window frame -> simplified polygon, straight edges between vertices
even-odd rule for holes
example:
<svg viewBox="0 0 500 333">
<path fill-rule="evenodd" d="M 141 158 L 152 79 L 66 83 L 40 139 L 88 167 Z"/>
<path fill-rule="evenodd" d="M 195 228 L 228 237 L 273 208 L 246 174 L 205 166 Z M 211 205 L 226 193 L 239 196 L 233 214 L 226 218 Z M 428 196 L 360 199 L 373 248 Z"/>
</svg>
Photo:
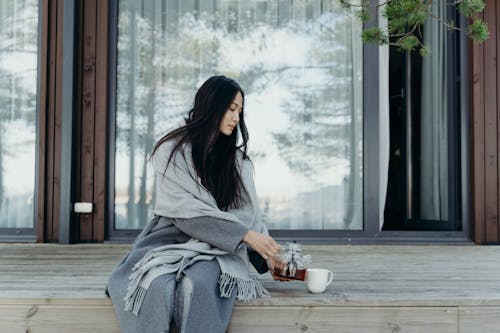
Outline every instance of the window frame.
<svg viewBox="0 0 500 333">
<path fill-rule="evenodd" d="M 380 200 L 380 159 L 378 142 L 380 138 L 379 127 L 379 46 L 372 44 L 363 44 L 363 183 L 363 222 L 361 230 L 270 230 L 270 234 L 280 241 L 296 240 L 305 243 L 346 243 L 350 244 L 397 243 L 470 243 L 469 227 L 470 197 L 464 196 L 467 192 L 462 190 L 462 204 L 463 208 L 462 231 L 382 231 L 379 220 L 380 210 L 379 204 Z M 108 100 L 108 140 L 109 144 L 108 157 L 107 204 L 106 239 L 111 242 L 129 242 L 140 233 L 140 229 L 114 229 L 114 200 L 116 107 L 117 36 L 118 0 L 109 0 L 110 27 L 109 31 L 108 88 L 110 93 Z M 460 54 L 455 54 L 460 59 L 455 65 L 460 67 L 460 81 L 467 83 L 460 85 L 462 98 L 460 102 L 461 128 L 469 128 L 469 121 L 466 115 L 468 111 L 468 99 L 467 60 L 468 46 L 464 36 L 460 34 Z M 468 170 L 468 145 L 464 147 L 464 135 L 461 139 L 461 155 L 463 166 L 461 176 L 463 190 L 469 186 L 469 174 L 463 170 Z M 378 17 L 374 14 L 378 1 L 370 0 L 372 17 Z M 363 29 L 376 26 L 377 22 L 373 20 L 363 23 Z M 464 23 L 464 18 L 460 17 L 460 22 Z"/>
</svg>

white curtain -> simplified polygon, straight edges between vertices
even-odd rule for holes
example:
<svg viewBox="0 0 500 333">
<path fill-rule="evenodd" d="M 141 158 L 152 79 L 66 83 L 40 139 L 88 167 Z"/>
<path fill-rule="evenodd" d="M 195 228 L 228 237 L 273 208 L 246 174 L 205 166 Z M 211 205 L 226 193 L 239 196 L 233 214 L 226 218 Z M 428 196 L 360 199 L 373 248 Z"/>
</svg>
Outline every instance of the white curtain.
<svg viewBox="0 0 500 333">
<path fill-rule="evenodd" d="M 389 125 L 390 121 L 389 98 L 389 45 L 380 45 L 379 48 L 379 150 L 380 148 L 379 157 L 380 161 L 379 170 L 379 227 L 380 231 L 382 229 L 384 222 L 384 214 L 387 190 L 388 182 L 388 174 L 390 151 L 390 132 Z M 387 30 L 387 20 L 382 14 L 385 6 L 381 6 L 379 9 L 379 27 L 385 31 Z M 381 5 L 386 2 L 385 0 L 378 0 Z"/>
<path fill-rule="evenodd" d="M 424 220 L 448 220 L 448 178 L 447 149 L 448 139 L 447 134 L 448 130 L 447 121 L 447 100 L 446 89 L 447 85 L 446 66 L 446 31 L 444 25 L 436 19 L 428 19 L 424 28 L 424 43 L 430 47 L 430 55 L 423 58 L 422 82 L 421 132 L 420 180 L 421 184 L 420 193 L 421 205 L 420 218 Z M 434 2 L 432 9 L 433 13 L 442 20 L 446 20 L 446 2 Z"/>
<path fill-rule="evenodd" d="M 0 4 L 0 152 L 0 228 L 34 228 L 34 204 L 36 129 L 36 114 L 38 31 L 38 0 L 17 1 L 13 0 L 2 0 Z"/>
<path fill-rule="evenodd" d="M 256 184 L 265 221 L 271 229 L 362 229 L 363 203 L 362 134 L 362 63 L 361 22 L 350 13 L 339 7 L 338 0 L 294 0 L 262 1 L 225 0 L 207 1 L 181 0 L 158 0 L 152 1 L 120 0 L 119 4 L 116 168 L 115 185 L 115 222 L 118 229 L 138 228 L 146 222 L 154 199 L 154 180 L 147 168 L 146 159 L 155 140 L 187 113 L 197 88 L 211 75 L 224 74 L 237 80 L 246 92 L 245 116 L 250 135 L 250 155 L 256 168 Z"/>
</svg>

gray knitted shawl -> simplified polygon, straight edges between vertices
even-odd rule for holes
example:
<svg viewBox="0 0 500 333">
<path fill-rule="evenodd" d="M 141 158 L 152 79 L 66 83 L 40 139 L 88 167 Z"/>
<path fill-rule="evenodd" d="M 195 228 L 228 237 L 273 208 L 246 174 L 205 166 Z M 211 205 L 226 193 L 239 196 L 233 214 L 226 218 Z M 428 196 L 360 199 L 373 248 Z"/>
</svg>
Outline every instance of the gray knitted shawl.
<svg viewBox="0 0 500 333">
<path fill-rule="evenodd" d="M 255 231 L 268 234 L 267 228 L 262 224 L 253 178 L 253 167 L 250 161 L 242 159 L 242 154 L 238 152 L 237 157 L 237 162 L 246 192 L 246 203 L 243 207 L 225 212 L 219 209 L 215 199 L 202 184 L 194 169 L 191 156 L 191 149 L 189 145 L 185 145 L 175 153 L 166 171 L 165 167 L 174 145 L 171 140 L 162 144 L 156 152 L 153 158 L 153 166 L 155 170 L 157 181 L 157 195 L 154 213 L 158 215 L 173 218 L 192 218 L 208 216 L 225 220 L 229 223 L 240 223 Z M 228 253 L 199 240 L 192 239 L 184 244 L 171 244 L 152 249 L 136 264 L 130 277 L 130 281 L 125 298 L 125 309 L 137 315 L 143 302 L 147 290 L 155 278 L 161 275 L 169 273 L 176 273 L 177 280 L 181 279 L 183 270 L 199 260 L 217 260 L 221 270 L 219 281 L 220 297 L 229 297 L 236 286 L 237 290 L 237 299 L 245 301 L 258 297 L 267 297 L 271 295 L 250 272 L 247 250 L 245 243 L 241 242 L 233 253 Z"/>
</svg>

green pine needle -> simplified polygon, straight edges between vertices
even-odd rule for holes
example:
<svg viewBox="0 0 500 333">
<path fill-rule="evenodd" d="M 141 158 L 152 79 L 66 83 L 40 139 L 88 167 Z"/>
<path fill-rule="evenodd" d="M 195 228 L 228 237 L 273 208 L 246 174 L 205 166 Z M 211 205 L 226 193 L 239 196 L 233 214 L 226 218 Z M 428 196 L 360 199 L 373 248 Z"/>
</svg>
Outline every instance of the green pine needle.
<svg viewBox="0 0 500 333">
<path fill-rule="evenodd" d="M 476 19 L 473 23 L 469 25 L 467 30 L 469 35 L 472 39 L 473 40 L 477 42 L 483 42 L 489 37 L 489 33 L 487 25 L 484 21 L 480 19 Z"/>
<path fill-rule="evenodd" d="M 466 17 L 470 17 L 474 15 L 478 14 L 484 10 L 485 6 L 485 4 L 483 0 L 463 0 L 459 5 L 458 7 L 459 11 L 465 15 Z"/>
<path fill-rule="evenodd" d="M 417 49 L 421 56 L 427 56 L 430 52 L 428 46 L 422 45 L 416 34 L 423 30 L 423 25 L 430 19 L 437 19 L 429 13 L 431 4 L 446 0 L 387 0 L 382 14 L 387 20 L 387 31 L 385 32 L 376 27 L 363 30 L 362 35 L 362 39 L 365 43 L 388 44 L 391 40 L 391 45 L 394 45 L 405 51 L 413 51 Z M 485 4 L 484 0 L 456 0 L 456 4 L 459 11 L 467 17 L 474 18 L 471 23 L 464 28 L 457 27 L 455 20 L 442 21 L 442 24 L 446 26 L 449 30 L 457 30 L 465 32 L 471 39 L 477 42 L 484 42 L 489 36 L 487 24 L 476 16 L 485 10 Z M 338 0 L 339 4 L 344 8 L 351 10 L 354 6 L 357 10 L 356 14 L 364 23 L 370 19 L 370 4 L 367 0 L 363 0 L 360 7 L 359 2 L 354 3 L 355 0 Z M 396 37 L 398 38 L 394 43 L 393 40 Z"/>
</svg>

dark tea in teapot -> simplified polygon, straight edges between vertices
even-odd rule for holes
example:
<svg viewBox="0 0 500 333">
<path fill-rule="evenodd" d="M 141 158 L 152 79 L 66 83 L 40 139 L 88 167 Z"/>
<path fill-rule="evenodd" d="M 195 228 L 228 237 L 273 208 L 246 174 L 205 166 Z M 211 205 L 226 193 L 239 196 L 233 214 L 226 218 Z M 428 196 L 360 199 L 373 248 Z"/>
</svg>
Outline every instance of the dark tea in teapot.
<svg viewBox="0 0 500 333">
<path fill-rule="evenodd" d="M 304 281 L 306 276 L 306 265 L 310 263 L 311 259 L 311 255 L 302 256 L 301 250 L 301 246 L 294 241 L 293 243 L 287 243 L 280 253 L 277 257 L 279 264 L 274 267 L 270 267 L 274 276 L 287 279 L 297 280 Z"/>
<path fill-rule="evenodd" d="M 289 279 L 304 281 L 306 276 L 306 269 L 298 269 L 295 273 L 294 275 L 289 274 L 288 272 L 284 274 L 283 273 L 282 269 L 278 268 L 275 268 L 273 271 L 273 275 L 277 277 L 279 277 Z"/>
</svg>

